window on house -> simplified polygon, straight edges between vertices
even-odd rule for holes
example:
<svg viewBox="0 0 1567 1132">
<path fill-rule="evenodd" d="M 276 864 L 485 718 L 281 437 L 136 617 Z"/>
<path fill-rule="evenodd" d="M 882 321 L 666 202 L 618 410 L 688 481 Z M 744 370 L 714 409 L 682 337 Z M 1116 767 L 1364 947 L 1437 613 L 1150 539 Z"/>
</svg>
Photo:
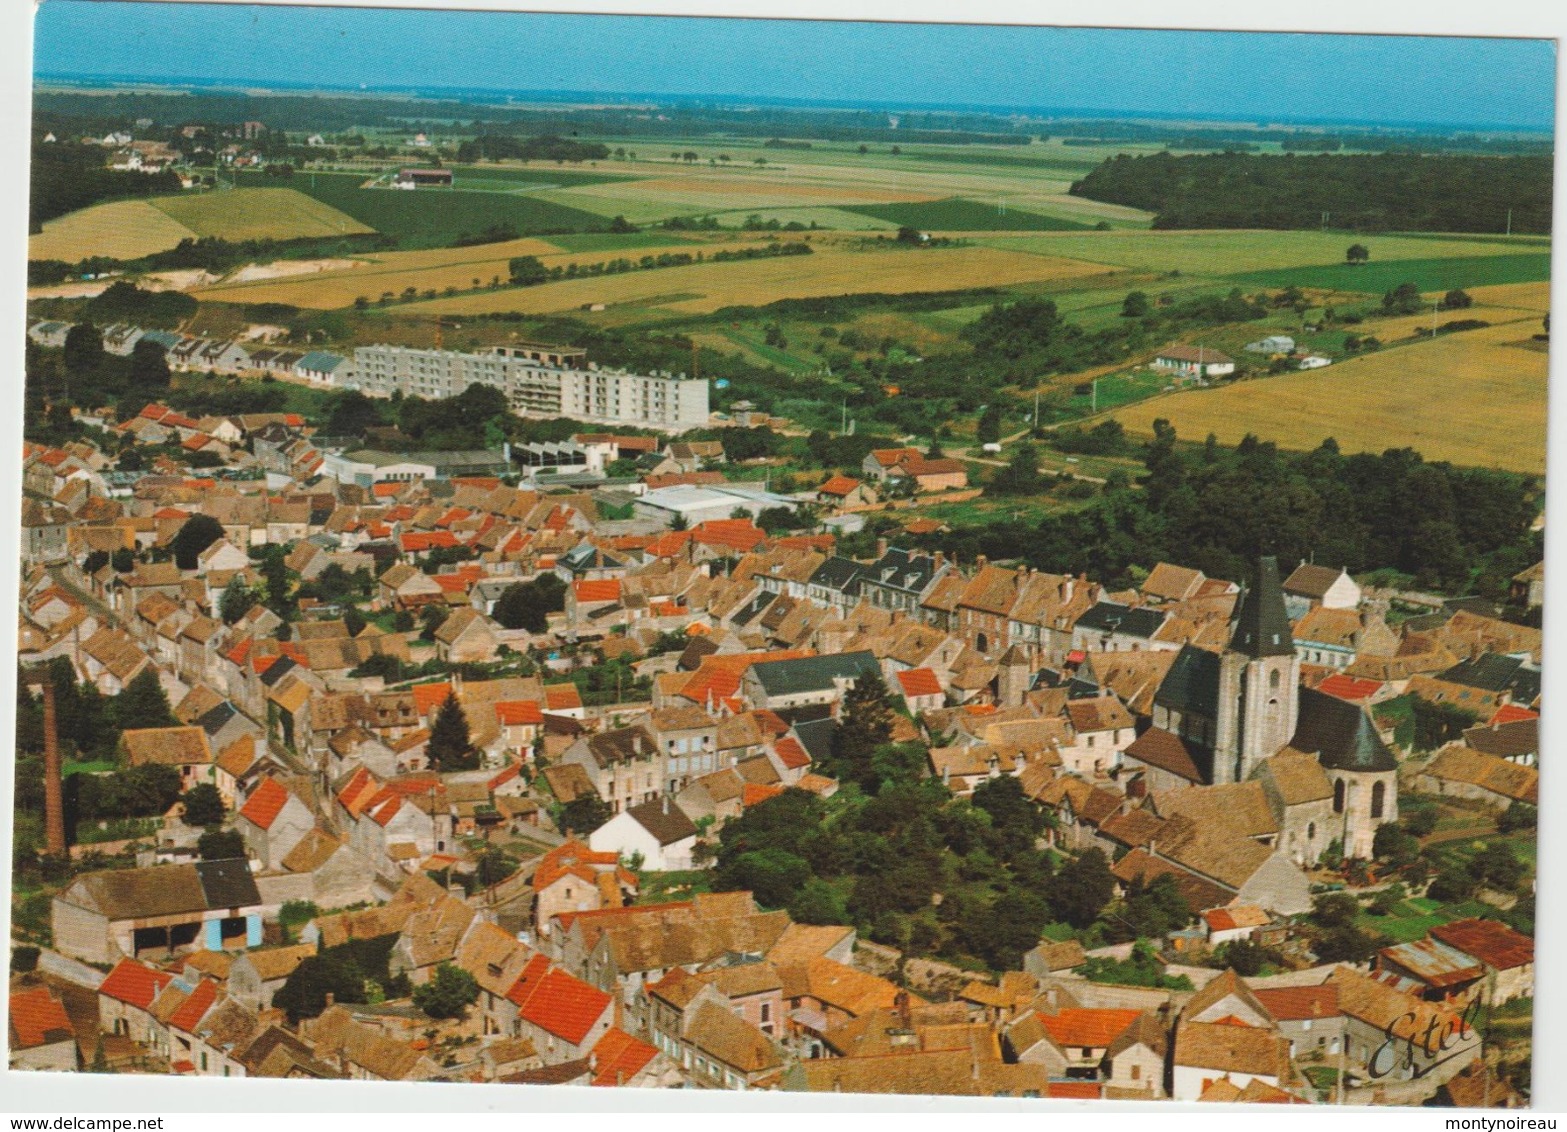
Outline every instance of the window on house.
<svg viewBox="0 0 1567 1132">
<path fill-rule="evenodd" d="M 1345 785 L 1343 780 L 1336 780 L 1334 787 L 1334 800 L 1333 805 L 1335 814 L 1344 812 L 1345 792 Z"/>
<path fill-rule="evenodd" d="M 1141 1076 L 1141 1065 L 1133 1063 L 1130 1068 L 1130 1076 L 1132 1080 L 1140 1080 Z"/>
<path fill-rule="evenodd" d="M 1270 672 L 1269 679 L 1269 685 L 1270 689 L 1275 690 L 1279 688 L 1281 680 L 1281 675 L 1278 669 L 1274 669 Z"/>
<path fill-rule="evenodd" d="M 1373 785 L 1371 799 L 1371 819 L 1379 819 L 1383 814 L 1386 788 L 1384 782 L 1378 782 Z"/>
</svg>

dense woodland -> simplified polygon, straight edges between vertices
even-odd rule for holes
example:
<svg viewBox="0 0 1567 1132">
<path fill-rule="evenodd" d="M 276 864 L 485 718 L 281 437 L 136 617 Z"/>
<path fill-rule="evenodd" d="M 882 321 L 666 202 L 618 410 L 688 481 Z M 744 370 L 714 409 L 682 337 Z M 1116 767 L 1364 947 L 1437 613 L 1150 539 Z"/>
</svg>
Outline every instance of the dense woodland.
<svg viewBox="0 0 1567 1132">
<path fill-rule="evenodd" d="M 33 145 L 29 210 L 29 232 L 41 231 L 43 223 L 104 199 L 148 196 L 180 192 L 180 178 L 172 172 L 148 173 L 115 171 L 104 167 L 104 150 L 100 147 L 64 142 Z"/>
<path fill-rule="evenodd" d="M 1071 186 L 1073 195 L 1156 212 L 1154 227 L 1170 229 L 1241 228 L 1289 229 L 1318 228 L 1325 220 L 1331 228 L 1365 231 L 1503 232 L 1511 209 L 1512 233 L 1550 233 L 1552 164 L 1549 156 L 1478 157 L 1474 156 L 1358 155 L 1263 156 L 1233 153 L 1179 156 L 1162 153 L 1137 157 L 1117 155 Z"/>
<path fill-rule="evenodd" d="M 1386 569 L 1412 577 L 1418 585 L 1506 601 L 1510 577 L 1541 558 L 1544 536 L 1530 528 L 1542 504 L 1539 481 L 1530 476 L 1426 462 L 1411 448 L 1390 449 L 1382 454 L 1343 455 L 1331 439 L 1308 453 L 1290 453 L 1250 436 L 1231 449 L 1210 439 L 1200 446 L 1182 445 L 1167 422 L 1157 421 L 1157 438 L 1141 450 L 1146 472 L 1136 490 L 1126 477 L 1113 474 L 1100 497 L 1079 511 L 1049 516 L 1038 524 L 1008 523 L 952 531 L 926 540 L 968 562 L 981 553 L 993 559 L 1019 558 L 1040 570 L 1086 574 L 1114 589 L 1132 581 L 1131 569 L 1164 560 L 1199 568 L 1210 576 L 1245 581 L 1257 554 L 1274 554 L 1287 564 L 1309 558 L 1359 573 Z"/>
</svg>

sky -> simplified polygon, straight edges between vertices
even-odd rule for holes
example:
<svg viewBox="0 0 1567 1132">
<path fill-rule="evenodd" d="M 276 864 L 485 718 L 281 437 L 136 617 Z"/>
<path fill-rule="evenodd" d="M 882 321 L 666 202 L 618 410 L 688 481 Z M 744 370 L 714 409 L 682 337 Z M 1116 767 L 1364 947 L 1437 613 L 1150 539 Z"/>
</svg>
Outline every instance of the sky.
<svg viewBox="0 0 1567 1132">
<path fill-rule="evenodd" d="M 1555 47 L 1546 40 L 1195 32 L 541 14 L 46 0 L 37 11 L 34 73 L 51 77 L 112 76 L 351 88 L 437 87 L 802 99 L 822 101 L 1090 109 L 1259 120 L 1423 122 L 1549 129 L 1553 122 Z"/>
</svg>

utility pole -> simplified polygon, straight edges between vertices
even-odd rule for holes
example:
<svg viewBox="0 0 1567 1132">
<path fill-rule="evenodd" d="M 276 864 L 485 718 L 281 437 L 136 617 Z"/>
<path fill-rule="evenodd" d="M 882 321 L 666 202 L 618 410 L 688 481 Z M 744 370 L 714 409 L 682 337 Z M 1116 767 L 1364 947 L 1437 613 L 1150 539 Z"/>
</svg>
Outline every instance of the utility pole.
<svg viewBox="0 0 1567 1132">
<path fill-rule="evenodd" d="M 1510 207 L 1507 212 L 1506 235 L 1510 237 L 1511 229 L 1511 219 L 1513 210 Z"/>
<path fill-rule="evenodd" d="M 1097 385 L 1098 379 L 1096 378 L 1091 381 L 1091 414 L 1097 412 Z"/>
<path fill-rule="evenodd" d="M 1033 431 L 1037 432 L 1039 425 L 1039 394 L 1037 390 L 1034 399 L 1033 422 Z"/>
</svg>

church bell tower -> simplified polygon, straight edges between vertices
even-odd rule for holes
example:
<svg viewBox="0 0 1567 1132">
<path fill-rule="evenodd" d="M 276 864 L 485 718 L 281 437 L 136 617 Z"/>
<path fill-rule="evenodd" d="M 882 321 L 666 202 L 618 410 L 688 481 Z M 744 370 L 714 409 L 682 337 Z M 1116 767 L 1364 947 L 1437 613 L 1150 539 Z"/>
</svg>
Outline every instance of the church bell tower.
<svg viewBox="0 0 1567 1132">
<path fill-rule="evenodd" d="M 1275 557 L 1263 557 L 1258 562 L 1256 583 L 1241 595 L 1228 647 L 1220 658 L 1219 691 L 1212 776 L 1215 784 L 1245 781 L 1259 762 L 1272 756 L 1291 741 L 1298 720 L 1299 668 Z"/>
</svg>

